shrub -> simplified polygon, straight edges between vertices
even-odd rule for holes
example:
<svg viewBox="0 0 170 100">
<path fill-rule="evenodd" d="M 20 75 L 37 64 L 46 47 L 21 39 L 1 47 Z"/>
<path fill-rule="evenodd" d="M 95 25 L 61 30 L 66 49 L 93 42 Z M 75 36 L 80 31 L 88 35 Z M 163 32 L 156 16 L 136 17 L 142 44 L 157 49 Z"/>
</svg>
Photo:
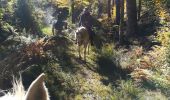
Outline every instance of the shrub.
<svg viewBox="0 0 170 100">
<path fill-rule="evenodd" d="M 138 99 L 141 92 L 142 92 L 144 91 L 140 88 L 136 86 L 135 85 L 132 80 L 126 80 L 128 81 L 123 80 L 119 80 L 121 81 L 118 81 L 117 85 L 119 86 L 115 89 L 114 90 L 114 94 L 115 92 L 114 96 L 115 98 L 120 100 L 123 99 L 123 100 L 126 99 L 130 100 L 130 99 L 134 100 Z"/>
</svg>

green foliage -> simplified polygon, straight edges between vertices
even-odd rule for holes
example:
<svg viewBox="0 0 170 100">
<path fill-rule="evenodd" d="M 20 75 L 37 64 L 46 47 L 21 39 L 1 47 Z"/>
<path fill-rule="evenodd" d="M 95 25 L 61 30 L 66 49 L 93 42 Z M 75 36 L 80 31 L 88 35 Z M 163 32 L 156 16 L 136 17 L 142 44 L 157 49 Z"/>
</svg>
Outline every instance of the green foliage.
<svg viewBox="0 0 170 100">
<path fill-rule="evenodd" d="M 168 100 L 168 99 L 165 95 L 158 91 L 154 91 L 146 90 L 146 91 L 142 93 L 139 99 L 140 100 L 147 100 L 145 99 L 154 100 Z"/>
<path fill-rule="evenodd" d="M 168 7 L 170 7 L 170 0 L 162 0 L 163 3 Z"/>
<path fill-rule="evenodd" d="M 3 18 L 3 21 L 5 21 L 11 24 L 12 22 L 12 18 L 14 14 L 14 7 L 13 7 L 15 3 L 15 0 L 11 0 L 9 1 L 5 1 L 4 5 L 3 3 L 1 8 L 1 5 L 0 8 L 0 20 L 1 22 Z M 1 0 L 0 3 L 2 2 Z"/>
<path fill-rule="evenodd" d="M 168 50 L 167 49 L 166 60 L 168 62 L 168 66 L 170 66 L 170 46 L 168 45 Z M 170 70 L 169 70 L 169 73 L 170 73 Z M 168 67 L 168 68 L 170 68 Z"/>
<path fill-rule="evenodd" d="M 114 44 L 105 44 L 102 49 L 101 51 L 101 55 L 106 56 L 104 57 L 109 58 L 118 57 L 118 53 L 116 51 L 115 52 L 113 48 Z"/>
<path fill-rule="evenodd" d="M 97 59 L 96 61 L 98 65 L 98 73 L 109 78 L 110 79 L 111 77 L 111 80 L 114 75 L 114 78 L 121 78 L 119 77 L 124 78 L 127 74 L 128 73 L 124 71 L 120 65 L 120 54 L 118 53 L 121 53 L 113 49 L 114 45 L 112 44 L 105 44 L 99 52 L 99 54 L 96 59 Z"/>
<path fill-rule="evenodd" d="M 135 85 L 132 80 L 126 80 L 128 81 L 121 80 L 117 83 L 118 85 L 119 86 L 115 89 L 114 87 L 115 95 L 114 93 L 114 98 L 117 100 L 117 99 L 120 100 L 126 100 L 124 99 L 129 100 L 135 100 L 139 98 L 140 97 L 140 93 L 144 92 L 143 91 L 142 89 L 136 86 Z"/>
<path fill-rule="evenodd" d="M 3 16 L 4 9 L 2 8 L 0 8 L 0 22 L 2 20 Z"/>
<path fill-rule="evenodd" d="M 43 33 L 50 36 L 51 34 L 52 36 L 52 28 L 50 27 L 45 27 L 41 29 Z"/>
<path fill-rule="evenodd" d="M 94 1 L 91 6 L 91 8 L 93 16 L 96 16 L 97 18 L 98 8 L 98 1 Z"/>
<path fill-rule="evenodd" d="M 22 26 L 22 30 L 24 28 L 26 28 L 27 33 L 29 31 L 31 31 L 32 34 L 40 34 L 41 32 L 40 27 L 41 29 L 41 18 L 39 18 L 39 15 L 41 15 L 41 12 L 35 12 L 35 8 L 36 9 L 33 5 L 33 4 L 32 0 L 18 0 L 17 4 L 17 8 L 16 13 L 15 12 L 17 18 L 19 18 L 19 23 L 21 28 Z"/>
<path fill-rule="evenodd" d="M 159 33 L 158 34 L 157 38 L 159 41 L 159 43 L 160 41 L 163 46 L 168 46 L 170 42 L 169 43 L 170 37 L 170 31 L 163 31 Z"/>
<path fill-rule="evenodd" d="M 28 3 L 27 0 L 18 0 L 17 5 L 18 7 L 16 8 L 18 8 L 16 12 L 17 17 L 19 17 L 22 22 L 21 25 L 24 29 L 24 26 L 27 30 L 29 28 L 26 26 L 32 26 L 28 24 L 30 24 L 31 21 L 32 23 L 31 13 L 32 13 Z"/>
<path fill-rule="evenodd" d="M 169 80 L 166 79 L 166 77 L 157 73 L 153 75 L 147 80 L 143 82 L 145 83 L 143 83 L 144 87 L 150 89 L 154 90 L 158 90 L 158 88 L 161 92 L 162 93 L 168 97 L 169 97 L 170 91 L 170 85 Z M 159 75 L 156 75 L 157 74 Z"/>
<path fill-rule="evenodd" d="M 167 96 L 170 92 L 169 89 L 170 91 L 170 84 L 166 78 L 167 77 L 159 77 L 162 76 L 158 74 L 158 75 L 153 76 L 151 79 L 152 82 L 150 83 L 153 83 L 156 88 L 158 89 L 158 88 L 165 92 L 166 94 L 167 92 Z M 168 94 L 168 92 L 169 92 L 169 93 Z"/>
</svg>

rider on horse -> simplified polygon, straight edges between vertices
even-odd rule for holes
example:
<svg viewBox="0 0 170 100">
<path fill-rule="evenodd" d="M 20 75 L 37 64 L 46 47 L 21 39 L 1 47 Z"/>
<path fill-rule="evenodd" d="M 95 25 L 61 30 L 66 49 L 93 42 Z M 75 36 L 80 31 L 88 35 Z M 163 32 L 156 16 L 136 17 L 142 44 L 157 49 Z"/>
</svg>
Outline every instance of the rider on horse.
<svg viewBox="0 0 170 100">
<path fill-rule="evenodd" d="M 67 27 L 66 23 L 65 23 L 61 12 L 59 12 L 57 16 L 57 20 L 54 21 L 52 26 L 52 30 L 53 36 L 55 34 L 55 30 L 59 31 L 58 32 L 58 33 L 62 33 L 63 27 L 64 25 L 66 29 Z"/>
<path fill-rule="evenodd" d="M 92 17 L 89 11 L 88 10 L 87 6 L 86 8 L 84 8 L 79 17 L 79 26 L 83 26 L 87 28 L 90 38 L 91 43 L 93 46 L 94 35 L 95 35 L 92 29 Z"/>
</svg>

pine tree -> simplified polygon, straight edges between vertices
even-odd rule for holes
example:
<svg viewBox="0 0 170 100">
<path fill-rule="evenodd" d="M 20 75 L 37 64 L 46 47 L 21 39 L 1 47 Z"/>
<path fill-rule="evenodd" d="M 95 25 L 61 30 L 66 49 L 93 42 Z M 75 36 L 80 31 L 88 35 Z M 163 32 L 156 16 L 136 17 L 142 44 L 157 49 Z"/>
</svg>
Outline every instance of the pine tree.
<svg viewBox="0 0 170 100">
<path fill-rule="evenodd" d="M 127 9 L 127 31 L 126 35 L 132 37 L 132 36 L 136 36 L 137 34 L 137 13 L 136 0 L 126 0 L 127 5 L 126 3 Z"/>
</svg>

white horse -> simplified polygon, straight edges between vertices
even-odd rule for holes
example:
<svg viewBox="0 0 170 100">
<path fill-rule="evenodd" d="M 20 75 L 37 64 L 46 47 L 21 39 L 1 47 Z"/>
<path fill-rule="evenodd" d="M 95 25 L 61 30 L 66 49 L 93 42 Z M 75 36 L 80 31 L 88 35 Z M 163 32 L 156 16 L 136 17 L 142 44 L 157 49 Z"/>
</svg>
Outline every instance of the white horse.
<svg viewBox="0 0 170 100">
<path fill-rule="evenodd" d="M 81 56 L 80 52 L 81 46 L 84 46 L 84 60 L 86 60 L 86 50 L 88 46 L 88 52 L 89 52 L 89 49 L 88 44 L 89 46 L 90 39 L 89 34 L 87 28 L 86 28 L 82 26 L 78 28 L 77 29 L 75 32 L 75 34 L 76 42 L 78 46 L 79 58 L 81 58 Z"/>
<path fill-rule="evenodd" d="M 48 91 L 46 87 L 45 86 L 44 82 L 45 74 L 42 73 L 42 74 L 37 77 L 38 78 L 34 80 L 29 87 L 27 91 L 25 91 L 22 83 L 22 79 L 13 82 L 13 87 L 12 91 L 10 91 L 4 95 L 5 96 L 0 97 L 0 100 L 50 100 L 49 97 Z"/>
</svg>

